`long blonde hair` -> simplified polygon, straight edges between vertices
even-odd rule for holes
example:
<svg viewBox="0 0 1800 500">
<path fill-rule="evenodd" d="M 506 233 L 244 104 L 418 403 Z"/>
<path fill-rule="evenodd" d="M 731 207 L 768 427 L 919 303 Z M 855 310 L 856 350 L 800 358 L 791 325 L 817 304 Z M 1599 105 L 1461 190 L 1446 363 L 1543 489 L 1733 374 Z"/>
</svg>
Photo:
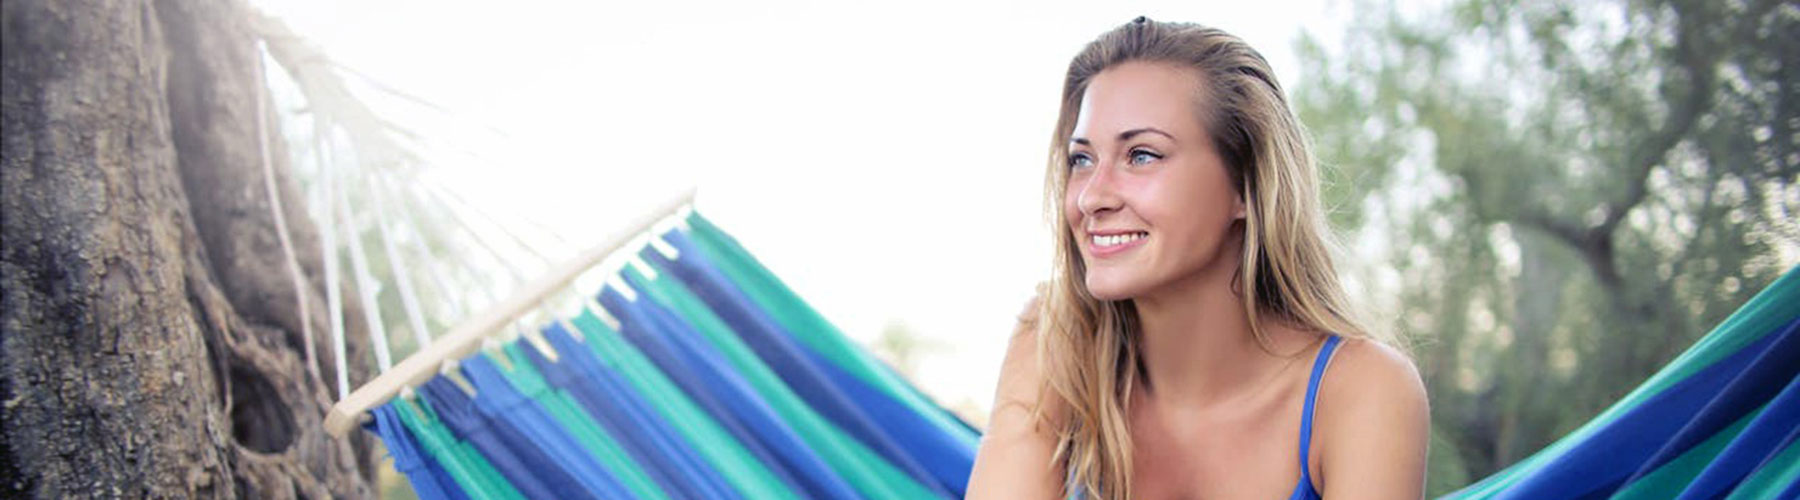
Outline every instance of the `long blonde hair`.
<svg viewBox="0 0 1800 500">
<path fill-rule="evenodd" d="M 1074 58 L 1068 68 L 1046 176 L 1046 207 L 1056 235 L 1053 279 L 1042 300 L 1038 351 L 1049 389 L 1038 406 L 1040 418 L 1046 404 L 1065 403 L 1066 417 L 1057 427 L 1056 459 L 1068 474 L 1068 484 L 1081 486 L 1089 496 L 1130 499 L 1131 453 L 1125 403 L 1138 374 L 1138 316 L 1131 300 L 1101 301 L 1088 293 L 1079 243 L 1060 207 L 1068 184 L 1067 149 L 1088 83 L 1103 70 L 1128 61 L 1165 63 L 1192 69 L 1200 76 L 1195 109 L 1244 202 L 1242 257 L 1234 285 L 1243 301 L 1252 334 L 1267 348 L 1269 344 L 1261 318 L 1274 318 L 1311 330 L 1372 339 L 1352 310 L 1333 263 L 1334 245 L 1319 199 L 1315 163 L 1304 130 L 1288 106 L 1282 90 L 1265 59 L 1241 39 L 1220 30 L 1195 24 L 1158 22 L 1141 17 L 1101 35 Z"/>
</svg>

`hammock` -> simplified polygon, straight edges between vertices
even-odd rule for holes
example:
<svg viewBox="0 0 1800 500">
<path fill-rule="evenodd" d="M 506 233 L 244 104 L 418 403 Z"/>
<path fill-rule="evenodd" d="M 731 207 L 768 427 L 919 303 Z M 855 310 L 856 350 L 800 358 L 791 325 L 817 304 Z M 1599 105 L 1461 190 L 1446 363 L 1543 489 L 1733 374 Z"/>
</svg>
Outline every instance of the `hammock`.
<svg viewBox="0 0 1800 500">
<path fill-rule="evenodd" d="M 1800 497 L 1800 389 L 1800 267 L 1787 272 L 1651 378 L 1594 419 L 1530 457 L 1445 498 L 1452 499 L 1787 499 Z"/>
<path fill-rule="evenodd" d="M 627 266 L 580 314 L 554 322 L 522 340 L 487 346 L 395 398 L 387 374 L 342 401 L 326 424 L 335 431 L 368 408 L 362 425 L 378 435 L 420 498 L 959 498 L 965 490 L 979 433 L 931 401 L 844 336 L 716 225 L 689 211 L 683 228 L 666 231 L 655 241 L 671 250 L 638 249 L 643 266 Z M 1678 358 L 1596 418 L 1538 453 L 1444 499 L 1565 499 L 1620 498 L 1743 499 L 1800 498 L 1800 296 L 1800 267 L 1774 282 Z M 407 371 L 411 358 L 393 371 Z"/>
<path fill-rule="evenodd" d="M 628 266 L 596 296 L 598 306 L 543 327 L 540 334 L 505 343 L 492 343 L 404 395 L 370 409 L 364 427 L 378 434 L 420 498 L 961 498 L 973 463 L 978 432 L 931 401 L 843 335 L 726 234 L 700 215 L 689 211 L 685 226 L 658 235 L 673 253 L 645 246 L 637 254 L 644 266 Z"/>
</svg>

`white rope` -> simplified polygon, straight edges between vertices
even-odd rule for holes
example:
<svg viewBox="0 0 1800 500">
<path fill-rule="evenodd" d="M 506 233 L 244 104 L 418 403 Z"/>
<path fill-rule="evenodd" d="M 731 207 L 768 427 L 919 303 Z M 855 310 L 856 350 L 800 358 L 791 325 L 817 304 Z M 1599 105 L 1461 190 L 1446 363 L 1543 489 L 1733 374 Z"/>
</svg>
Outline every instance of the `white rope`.
<svg viewBox="0 0 1800 500">
<path fill-rule="evenodd" d="M 423 183 L 424 188 L 448 208 L 454 218 L 473 234 L 474 230 L 473 225 L 457 210 L 450 205 L 458 205 L 469 211 L 473 212 L 510 239 L 513 245 L 536 257 L 547 266 L 555 264 L 551 258 L 528 242 L 522 234 L 514 231 L 510 225 L 504 223 L 497 217 L 464 198 L 442 182 L 430 181 Z M 536 227 L 553 239 L 573 248 L 562 236 L 528 217 L 515 214 L 517 218 Z M 520 318 L 552 321 L 557 315 L 550 311 L 551 304 L 547 303 L 536 313 L 542 317 Z M 616 286 L 632 300 L 636 301 L 636 292 L 627 287 L 621 282 Z M 647 264 L 640 261 L 641 269 L 651 279 L 655 279 L 655 272 L 649 269 Z M 536 332 L 525 324 L 526 332 Z M 489 246 L 490 253 L 495 250 Z M 634 244 L 640 248 L 643 244 Z"/>
<path fill-rule="evenodd" d="M 408 209 L 402 204 L 396 216 L 402 226 L 413 236 L 410 241 L 416 254 L 421 256 L 427 275 L 439 294 L 445 298 L 443 302 L 449 310 L 449 315 L 453 318 L 451 322 L 460 321 L 463 315 L 461 303 L 465 297 L 453 291 L 450 282 L 425 244 L 425 237 L 412 218 Z M 391 191 L 396 189 L 391 181 L 384 176 L 380 178 Z M 485 290 L 490 287 L 478 287 Z"/>
<path fill-rule="evenodd" d="M 256 115 L 260 157 L 265 178 L 265 185 L 279 242 L 286 260 L 286 266 L 293 286 L 297 304 L 298 316 L 304 342 L 305 358 L 309 372 L 316 379 L 322 379 L 317 359 L 315 343 L 310 325 L 310 309 L 306 284 L 289 233 L 273 166 L 267 127 L 268 118 L 266 109 L 267 93 L 266 71 L 262 62 L 266 48 L 260 39 L 257 43 L 256 66 L 258 81 L 256 100 Z"/>
<path fill-rule="evenodd" d="M 403 193 L 395 210 L 391 212 L 398 230 L 404 230 L 410 248 L 425 270 L 431 286 L 444 300 L 440 301 L 448 311 L 441 311 L 449 317 L 439 317 L 451 324 L 463 319 L 462 303 L 466 297 L 455 290 L 447 276 L 438 265 L 436 255 L 427 247 L 426 236 L 412 217 L 410 205 L 406 202 L 406 198 Z M 400 187 L 384 172 L 376 172 L 376 182 L 387 192 L 401 193 Z"/>
<path fill-rule="evenodd" d="M 454 226 L 462 231 L 484 250 L 497 266 L 508 273 L 513 279 L 513 285 L 518 286 L 526 282 L 525 276 L 515 267 L 469 224 L 467 220 L 444 200 L 436 197 L 427 192 L 419 192 L 420 201 L 427 203 L 435 203 L 441 206 L 440 212 L 450 214 Z M 502 298 L 493 286 L 484 285 L 475 287 L 487 299 L 490 306 L 501 302 Z M 440 292 L 449 295 L 448 281 L 437 267 L 428 265 L 427 268 L 440 288 Z M 417 225 L 412 223 L 411 217 L 407 210 L 402 210 L 400 214 L 418 235 Z M 391 176 L 379 175 L 380 179 L 391 185 L 399 185 Z M 421 252 L 425 251 L 421 245 Z"/>
<path fill-rule="evenodd" d="M 335 196 L 328 140 L 326 136 L 329 132 L 328 127 L 318 123 L 315 115 L 315 157 L 320 164 L 322 199 L 317 206 L 324 207 L 323 223 L 325 227 L 321 234 L 321 250 L 325 271 L 328 312 L 334 346 L 339 402 L 346 398 L 349 394 L 341 287 L 336 249 L 336 229 L 335 204 L 331 202 Z"/>
<path fill-rule="evenodd" d="M 382 187 L 374 184 L 371 188 L 376 220 L 389 262 L 390 270 L 394 277 L 406 313 L 418 344 L 416 348 L 421 349 L 430 345 L 431 339 L 418 298 L 415 294 L 409 269 L 406 263 L 394 242 L 394 238 L 389 228 Z"/>
<path fill-rule="evenodd" d="M 491 245 L 487 239 L 482 237 L 460 212 L 453 207 L 446 201 L 434 195 L 428 190 L 421 190 L 418 196 L 427 196 L 432 197 L 426 201 L 433 201 L 444 207 L 444 212 L 449 214 L 458 227 L 464 232 L 493 259 L 498 266 L 512 277 L 514 285 L 525 283 L 528 279 L 523 272 L 509 262 L 504 255 Z"/>
<path fill-rule="evenodd" d="M 502 223 L 497 217 L 471 202 L 440 181 L 427 182 L 426 187 L 435 191 L 440 195 L 472 212 L 498 229 L 512 241 L 514 245 L 535 256 L 547 266 L 554 262 L 550 257 L 525 240 L 521 234 L 514 231 L 510 225 Z M 538 228 L 555 239 L 561 240 L 569 250 L 575 250 L 575 248 L 553 232 L 548 230 L 544 225 L 527 216 L 517 215 L 516 218 Z"/>
<path fill-rule="evenodd" d="M 527 242 L 518 234 L 481 209 L 439 183 L 431 182 L 425 185 L 428 191 L 432 192 L 437 199 L 447 207 L 457 205 L 479 216 L 496 228 L 512 242 L 514 246 L 535 257 L 547 266 L 555 263 L 552 259 Z M 452 214 L 457 218 L 459 222 L 473 230 L 473 224 L 463 217 L 458 210 L 452 209 Z"/>
<path fill-rule="evenodd" d="M 377 363 L 380 372 L 387 372 L 392 366 L 391 354 L 386 335 L 385 326 L 380 315 L 378 298 L 380 283 L 369 270 L 365 250 L 360 237 L 360 225 L 348 200 L 347 190 L 339 190 L 337 202 L 344 221 L 356 283 L 358 288 L 360 301 L 371 339 L 374 343 Z"/>
</svg>

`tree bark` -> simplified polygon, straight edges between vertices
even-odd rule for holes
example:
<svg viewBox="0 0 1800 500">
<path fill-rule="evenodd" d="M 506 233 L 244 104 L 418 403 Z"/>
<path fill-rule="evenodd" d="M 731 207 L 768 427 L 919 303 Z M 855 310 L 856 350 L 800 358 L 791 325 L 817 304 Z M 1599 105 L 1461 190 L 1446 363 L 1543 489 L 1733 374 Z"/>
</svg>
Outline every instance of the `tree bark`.
<svg viewBox="0 0 1800 500">
<path fill-rule="evenodd" d="M 322 306 L 301 317 L 266 193 L 256 109 L 262 83 L 247 6 L 238 1 L 7 1 L 0 8 L 2 66 L 0 96 L 0 246 L 0 392 L 5 397 L 0 433 L 0 496 L 69 496 L 313 498 L 373 496 L 371 443 L 360 434 L 348 440 L 332 440 L 319 426 L 334 394 L 305 368 L 301 322 L 311 322 L 316 336 L 326 331 Z M 323 304 L 317 239 L 286 166 L 280 130 L 265 122 L 284 210 L 312 303 Z M 349 332 L 352 381 L 367 379 L 367 335 L 357 328 Z M 331 349 L 318 349 L 324 379 L 336 377 Z"/>
</svg>

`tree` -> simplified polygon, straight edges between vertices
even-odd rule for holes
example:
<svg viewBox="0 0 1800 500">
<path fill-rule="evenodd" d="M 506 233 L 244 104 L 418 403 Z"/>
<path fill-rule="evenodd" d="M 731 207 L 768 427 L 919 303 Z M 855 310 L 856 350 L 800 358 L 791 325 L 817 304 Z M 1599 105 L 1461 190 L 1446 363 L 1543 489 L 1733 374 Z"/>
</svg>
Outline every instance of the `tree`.
<svg viewBox="0 0 1800 500">
<path fill-rule="evenodd" d="M 332 399 L 324 381 L 335 378 L 331 349 L 319 349 L 319 374 L 306 369 L 303 331 L 328 332 L 322 306 L 302 317 L 274 221 L 261 161 L 269 159 L 308 298 L 322 304 L 323 283 L 316 231 L 306 220 L 280 139 L 263 141 L 263 131 L 280 138 L 263 92 L 252 13 L 241 1 L 7 1 L 0 12 L 3 66 L 0 72 L 0 132 L 5 150 L 0 165 L 0 333 L 0 390 L 6 399 L 0 437 L 0 469 L 7 495 L 310 498 L 372 496 L 372 445 L 362 434 L 340 441 L 325 435 L 320 422 Z M 367 336 L 352 322 L 347 357 L 368 359 Z M 350 363 L 353 381 L 369 377 L 367 363 Z"/>
<path fill-rule="evenodd" d="M 1343 44 L 1328 52 L 1315 38 L 1300 42 L 1307 78 L 1295 91 L 1296 106 L 1315 134 L 1344 222 L 1393 236 L 1363 282 L 1396 284 L 1398 292 L 1384 307 L 1415 346 L 1434 404 L 1434 460 L 1478 478 L 1528 455 L 1613 403 L 1794 263 L 1800 242 L 1796 180 L 1800 169 L 1800 7 L 1781 1 L 1632 0 L 1615 2 L 1459 0 L 1441 11 L 1401 12 L 1393 3 L 1360 3 Z M 1461 485 L 1433 478 L 1433 492 Z"/>
</svg>

